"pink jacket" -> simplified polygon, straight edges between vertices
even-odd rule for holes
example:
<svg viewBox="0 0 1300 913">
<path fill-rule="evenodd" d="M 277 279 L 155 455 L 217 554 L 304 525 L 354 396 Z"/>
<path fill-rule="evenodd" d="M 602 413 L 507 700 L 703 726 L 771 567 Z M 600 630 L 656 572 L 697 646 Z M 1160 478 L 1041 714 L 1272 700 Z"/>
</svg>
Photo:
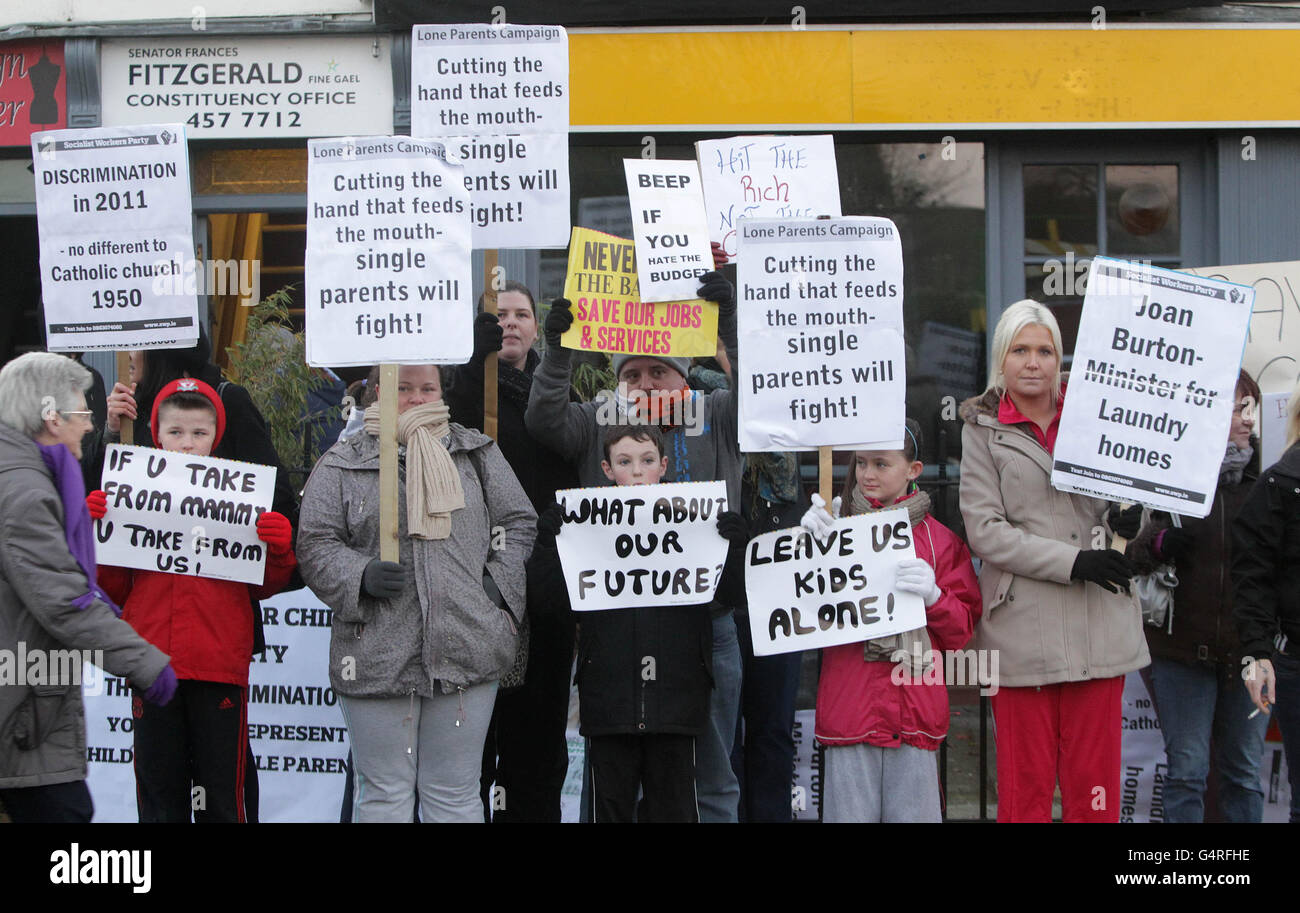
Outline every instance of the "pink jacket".
<svg viewBox="0 0 1300 913">
<path fill-rule="evenodd" d="M 865 743 L 883 747 L 895 747 L 904 744 L 935 751 L 949 727 L 949 706 L 941 656 L 936 657 L 935 668 L 924 675 L 937 677 L 934 683 L 894 684 L 891 680 L 894 662 L 865 662 L 863 644 L 857 643 L 824 649 L 817 697 L 815 738 L 825 746 Z M 927 610 L 927 627 L 934 651 L 957 650 L 967 643 L 982 612 L 982 599 L 968 548 L 959 537 L 928 514 L 913 527 L 916 555 L 934 567 L 941 598 Z"/>
</svg>

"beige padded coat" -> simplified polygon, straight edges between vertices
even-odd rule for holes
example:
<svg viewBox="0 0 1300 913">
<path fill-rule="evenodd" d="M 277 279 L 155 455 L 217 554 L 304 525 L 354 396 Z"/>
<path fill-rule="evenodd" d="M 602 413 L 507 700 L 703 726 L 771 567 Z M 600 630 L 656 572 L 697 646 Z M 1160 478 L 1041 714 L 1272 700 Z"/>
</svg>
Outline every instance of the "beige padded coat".
<svg viewBox="0 0 1300 913">
<path fill-rule="evenodd" d="M 1107 678 L 1145 667 L 1150 661 L 1136 595 L 1110 593 L 1097 585 L 1069 579 L 1078 551 L 1107 544 L 1111 535 L 1105 519 L 1108 501 L 1059 491 L 1050 486 L 1052 458 L 1026 427 L 1002 424 L 998 419 L 999 394 L 991 391 L 964 402 L 959 412 L 963 420 L 960 504 L 971 552 L 982 561 L 980 580 L 985 612 L 975 631 L 974 648 L 998 651 L 999 686 L 1018 687 Z"/>
</svg>

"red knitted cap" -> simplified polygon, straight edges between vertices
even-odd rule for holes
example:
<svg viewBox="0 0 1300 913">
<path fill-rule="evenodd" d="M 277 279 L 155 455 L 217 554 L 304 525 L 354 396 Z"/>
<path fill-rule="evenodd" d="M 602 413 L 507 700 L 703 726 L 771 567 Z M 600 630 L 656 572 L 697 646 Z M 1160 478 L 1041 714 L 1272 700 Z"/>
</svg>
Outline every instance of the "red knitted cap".
<svg viewBox="0 0 1300 913">
<path fill-rule="evenodd" d="M 197 393 L 205 397 L 212 405 L 216 414 L 216 432 L 212 446 L 214 450 L 219 445 L 224 433 L 226 422 L 226 414 L 221 398 L 213 388 L 203 381 L 193 378 L 180 378 L 169 383 L 162 388 L 154 399 L 150 423 L 151 431 L 156 444 L 159 436 L 159 428 L 158 419 L 160 408 L 171 395 L 182 392 Z"/>
</svg>

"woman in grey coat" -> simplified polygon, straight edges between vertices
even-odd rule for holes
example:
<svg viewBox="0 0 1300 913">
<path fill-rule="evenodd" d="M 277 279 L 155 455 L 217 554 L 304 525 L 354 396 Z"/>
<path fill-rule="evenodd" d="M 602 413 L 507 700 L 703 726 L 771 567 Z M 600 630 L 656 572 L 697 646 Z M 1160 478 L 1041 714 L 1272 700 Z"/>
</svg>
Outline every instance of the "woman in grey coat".
<svg viewBox="0 0 1300 913">
<path fill-rule="evenodd" d="M 399 562 L 379 561 L 379 403 L 366 410 L 365 432 L 338 443 L 322 457 L 304 490 L 297 549 L 303 579 L 333 611 L 329 674 L 349 728 L 356 771 L 354 821 L 410 822 L 417 796 L 423 821 L 483 821 L 478 782 L 483 744 L 499 680 L 514 662 L 525 602 L 524 566 L 535 537 L 536 512 L 492 439 L 449 421 L 436 365 L 399 368 Z M 487 592 L 498 589 L 505 609 Z"/>
<path fill-rule="evenodd" d="M 96 583 L 93 536 L 80 464 L 82 438 L 94 428 L 84 393 L 93 380 L 89 371 L 68 357 L 51 353 L 30 353 L 8 363 L 0 372 L 0 598 L 0 801 L 14 821 L 89 822 L 94 810 L 86 784 L 87 752 L 81 680 L 83 658 L 132 683 L 153 703 L 165 704 L 176 690 L 176 678 L 165 655 L 134 632 Z"/>
</svg>

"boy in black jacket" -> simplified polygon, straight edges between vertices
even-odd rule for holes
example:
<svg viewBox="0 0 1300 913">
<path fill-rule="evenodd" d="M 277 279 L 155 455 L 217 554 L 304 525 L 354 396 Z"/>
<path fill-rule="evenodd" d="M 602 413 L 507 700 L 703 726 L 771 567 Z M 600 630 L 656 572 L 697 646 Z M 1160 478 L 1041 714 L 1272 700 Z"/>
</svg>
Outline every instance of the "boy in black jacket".
<svg viewBox="0 0 1300 913">
<path fill-rule="evenodd" d="M 589 741 L 595 822 L 697 822 L 695 789 L 695 739 L 708 723 L 711 688 L 712 608 L 726 611 L 743 581 L 740 560 L 748 537 L 741 515 L 728 510 L 718 516 L 718 532 L 731 542 L 727 561 L 714 603 L 689 606 L 659 606 L 586 612 L 580 616 L 577 681 L 580 700 L 580 731 Z M 655 426 L 613 426 L 605 433 L 603 471 L 617 485 L 657 484 L 668 468 L 662 435 Z M 531 604 L 556 606 L 559 611 L 571 611 L 555 539 L 563 521 L 558 504 L 545 510 L 538 519 L 539 535 L 527 569 Z M 645 796 L 638 816 L 638 787 Z"/>
</svg>

